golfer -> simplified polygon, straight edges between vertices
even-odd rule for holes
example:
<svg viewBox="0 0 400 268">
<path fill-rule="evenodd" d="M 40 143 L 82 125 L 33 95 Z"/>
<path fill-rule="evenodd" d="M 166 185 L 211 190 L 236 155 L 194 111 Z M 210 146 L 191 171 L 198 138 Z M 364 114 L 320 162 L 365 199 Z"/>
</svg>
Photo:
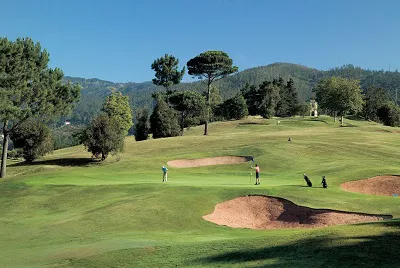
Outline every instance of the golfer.
<svg viewBox="0 0 400 268">
<path fill-rule="evenodd" d="M 259 185 L 260 183 L 260 178 L 259 180 L 260 174 L 260 169 L 258 165 L 256 163 L 255 167 L 251 167 L 251 168 L 256 170 L 256 175 L 255 173 L 256 177 L 256 181 L 255 185 Z"/>
<path fill-rule="evenodd" d="M 167 182 L 168 172 L 167 174 L 168 170 L 166 166 L 162 166 L 163 176 L 163 178 L 162 182 Z"/>
</svg>

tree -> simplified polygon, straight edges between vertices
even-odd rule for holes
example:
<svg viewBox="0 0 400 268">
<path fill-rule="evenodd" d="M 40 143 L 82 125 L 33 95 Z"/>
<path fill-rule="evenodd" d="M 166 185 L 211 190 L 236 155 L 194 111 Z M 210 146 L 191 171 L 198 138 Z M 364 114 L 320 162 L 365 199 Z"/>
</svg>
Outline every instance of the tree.
<svg viewBox="0 0 400 268">
<path fill-rule="evenodd" d="M 43 123 L 37 120 L 32 119 L 25 121 L 14 128 L 11 134 L 11 138 L 14 143 L 14 147 L 22 149 L 22 155 L 26 162 L 31 162 L 38 158 L 38 157 L 43 156 L 47 153 L 52 152 L 54 148 L 54 142 L 51 134 L 51 130 Z"/>
<path fill-rule="evenodd" d="M 39 43 L 34 43 L 30 38 L 18 39 L 13 43 L 5 38 L 0 38 L 0 122 L 2 122 L 2 131 L 4 135 L 3 144 L 0 178 L 6 177 L 6 167 L 7 151 L 10 133 L 21 124 L 30 118 L 36 117 L 40 117 L 41 121 L 49 120 L 69 113 L 74 103 L 79 99 L 80 89 L 79 85 L 66 84 L 62 82 L 63 74 L 62 70 L 58 68 L 52 69 L 48 68 L 49 56 L 48 52 L 42 49 Z"/>
<path fill-rule="evenodd" d="M 174 109 L 170 108 L 167 104 L 162 98 L 158 98 L 156 105 L 150 118 L 150 125 L 151 131 L 153 135 L 153 138 L 158 139 L 156 138 L 172 137 L 181 135 L 181 130 L 178 122 L 178 118 L 176 113 Z"/>
<path fill-rule="evenodd" d="M 277 105 L 276 115 L 279 116 L 284 117 L 288 117 L 293 116 L 297 114 L 299 110 L 299 103 L 296 89 L 294 86 L 294 81 L 290 78 L 285 85 L 282 79 L 279 80 L 279 84 L 278 85 L 280 88 L 280 100 Z"/>
<path fill-rule="evenodd" d="M 124 132 L 126 134 L 129 129 L 132 125 L 132 111 L 129 104 L 129 100 L 127 96 L 123 96 L 121 92 L 118 92 L 113 89 L 112 94 L 106 97 L 102 110 L 104 112 L 110 117 L 115 119 L 118 123 L 120 127 Z"/>
<path fill-rule="evenodd" d="M 138 113 L 138 121 L 135 126 L 135 140 L 138 141 L 147 140 L 150 132 L 149 117 L 149 111 L 146 109 L 144 109 Z"/>
<path fill-rule="evenodd" d="M 185 72 L 185 68 L 184 66 L 180 72 L 178 69 L 179 60 L 171 55 L 165 54 L 164 56 L 157 59 L 152 63 L 151 67 L 155 72 L 156 78 L 152 79 L 152 82 L 156 85 L 160 85 L 165 87 L 167 96 L 167 103 L 169 98 L 172 93 L 170 89 L 173 85 L 180 83 Z"/>
<path fill-rule="evenodd" d="M 363 113 L 366 120 L 378 121 L 379 120 L 378 115 L 378 110 L 389 102 L 390 102 L 390 99 L 388 95 L 387 91 L 381 88 L 375 88 L 373 87 L 366 90 L 365 95 L 365 104 L 363 109 Z"/>
<path fill-rule="evenodd" d="M 348 114 L 352 112 L 357 112 L 361 110 L 363 103 L 361 91 L 360 84 L 359 80 L 349 79 L 337 77 L 333 77 L 324 79 L 319 82 L 315 90 L 317 99 L 319 104 L 322 109 L 325 109 L 335 116 L 338 114 L 341 116 L 341 125 L 343 125 L 343 117 Z"/>
<path fill-rule="evenodd" d="M 103 114 L 94 119 L 91 124 L 82 134 L 80 138 L 83 144 L 84 144 L 88 151 L 92 153 L 93 157 L 97 158 L 101 156 L 101 161 L 105 160 L 109 154 L 109 153 L 114 154 L 123 151 L 125 134 L 116 118 Z"/>
<path fill-rule="evenodd" d="M 207 51 L 191 59 L 187 63 L 188 71 L 189 75 L 197 76 L 200 79 L 206 79 L 207 83 L 207 92 L 206 99 L 208 107 L 212 106 L 211 105 L 210 100 L 211 84 L 216 80 L 233 73 L 238 71 L 238 67 L 232 65 L 232 59 L 228 55 L 228 54 L 222 51 Z M 205 121 L 205 128 L 204 135 L 208 135 L 208 123 L 210 116 L 210 112 L 208 108 Z"/>
<path fill-rule="evenodd" d="M 299 104 L 299 109 L 298 111 L 299 115 L 304 116 L 302 117 L 309 116 L 311 111 L 311 107 L 309 103 L 304 103 L 300 105 Z"/>
<path fill-rule="evenodd" d="M 241 94 L 238 94 L 232 98 L 225 100 L 223 103 L 218 106 L 217 111 L 217 115 L 223 118 L 224 119 L 229 120 L 233 119 L 238 120 L 243 118 L 248 115 L 248 111 L 246 102 L 244 98 Z"/>
<path fill-rule="evenodd" d="M 276 110 L 277 105 L 280 99 L 280 95 L 279 93 L 280 89 L 279 87 L 278 80 L 274 79 L 272 82 L 266 81 L 262 83 L 259 87 L 260 87 L 261 95 L 261 99 L 262 101 L 260 109 L 260 115 L 264 117 L 265 118 L 270 118 L 274 116 L 275 116 Z"/>
<path fill-rule="evenodd" d="M 258 89 L 255 85 L 251 85 L 247 83 L 246 83 L 245 87 L 241 89 L 241 93 L 245 99 L 248 109 L 249 114 L 252 115 L 259 115 L 261 114 L 260 109 L 261 106 L 263 101 L 262 97 L 262 93 L 260 89 Z"/>
<path fill-rule="evenodd" d="M 379 108 L 377 112 L 378 118 L 382 121 L 384 125 L 395 127 L 396 127 L 400 126 L 400 108 L 395 104 L 391 102 L 388 102 Z"/>
<path fill-rule="evenodd" d="M 180 112 L 180 122 L 182 134 L 184 127 L 199 123 L 204 117 L 206 106 L 204 97 L 199 93 L 191 91 L 179 91 L 173 93 L 170 98 L 170 102 L 173 108 L 179 112 Z"/>
</svg>

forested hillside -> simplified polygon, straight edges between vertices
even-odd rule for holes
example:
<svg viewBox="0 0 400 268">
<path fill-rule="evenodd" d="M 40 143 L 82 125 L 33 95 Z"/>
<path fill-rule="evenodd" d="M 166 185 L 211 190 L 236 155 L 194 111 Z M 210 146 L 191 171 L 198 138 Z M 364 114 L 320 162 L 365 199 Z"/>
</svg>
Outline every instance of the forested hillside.
<svg viewBox="0 0 400 268">
<path fill-rule="evenodd" d="M 322 71 L 297 64 L 283 63 L 272 63 L 274 64 L 247 69 L 235 74 L 215 82 L 214 87 L 217 87 L 223 99 L 229 98 L 240 92 L 240 89 L 244 87 L 246 83 L 253 85 L 258 85 L 265 81 L 280 77 L 286 80 L 292 78 L 298 93 L 299 100 L 302 102 L 306 101 L 313 95 L 312 90 L 314 87 L 322 78 L 335 76 L 359 79 L 364 90 L 370 87 L 381 87 L 388 91 L 390 96 L 395 99 L 396 89 L 400 88 L 400 73 L 396 70 L 395 72 L 385 71 L 376 71 L 366 70 L 350 65 L 346 65 L 338 68 L 334 68 L 327 71 Z M 74 123 L 79 124 L 86 124 L 90 122 L 95 115 L 99 113 L 102 104 L 106 96 L 111 93 L 111 88 L 115 88 L 120 91 L 125 95 L 129 96 L 129 101 L 134 112 L 139 108 L 152 106 L 153 100 L 151 96 L 153 92 L 164 89 L 154 85 L 151 81 L 140 83 L 115 83 L 98 79 L 89 79 L 70 77 L 65 77 L 65 80 L 78 83 L 82 86 L 81 97 L 80 101 L 73 111 L 69 119 Z M 189 90 L 201 92 L 205 91 L 206 85 L 201 81 L 189 83 L 182 83 L 172 87 L 177 90 Z"/>
</svg>

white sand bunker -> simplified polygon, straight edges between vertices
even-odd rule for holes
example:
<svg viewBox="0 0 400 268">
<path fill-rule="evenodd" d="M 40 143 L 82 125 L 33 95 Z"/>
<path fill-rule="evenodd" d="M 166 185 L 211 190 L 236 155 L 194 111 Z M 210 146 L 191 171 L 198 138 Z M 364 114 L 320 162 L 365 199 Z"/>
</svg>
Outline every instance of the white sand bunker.
<svg viewBox="0 0 400 268">
<path fill-rule="evenodd" d="M 191 167 L 195 167 L 211 165 L 235 164 L 237 164 L 249 161 L 252 158 L 245 156 L 224 156 L 222 157 L 205 158 L 199 159 L 191 159 L 173 160 L 168 162 L 167 164 L 172 167 L 184 168 Z"/>
<path fill-rule="evenodd" d="M 372 215 L 360 213 L 353 213 L 323 209 L 315 209 L 299 206 L 287 200 L 279 198 L 263 196 L 246 196 L 237 198 L 217 204 L 213 213 L 202 217 L 206 220 L 221 225 L 237 228 L 264 229 L 291 228 L 313 228 L 333 225 L 377 221 L 385 219 L 392 219 L 391 215 Z"/>
<path fill-rule="evenodd" d="M 341 184 L 342 188 L 348 191 L 361 193 L 365 194 L 376 195 L 380 195 L 389 196 L 396 195 L 400 196 L 400 176 L 378 176 L 367 179 L 352 181 Z"/>
</svg>

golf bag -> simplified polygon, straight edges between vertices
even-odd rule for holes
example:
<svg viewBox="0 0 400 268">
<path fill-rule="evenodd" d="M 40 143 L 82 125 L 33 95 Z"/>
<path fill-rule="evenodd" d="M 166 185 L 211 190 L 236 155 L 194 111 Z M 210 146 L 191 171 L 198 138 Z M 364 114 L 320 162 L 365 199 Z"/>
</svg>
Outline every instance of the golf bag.
<svg viewBox="0 0 400 268">
<path fill-rule="evenodd" d="M 323 187 L 323 188 L 327 188 L 327 183 L 324 175 L 322 178 L 322 182 L 321 183 Z"/>
<path fill-rule="evenodd" d="M 308 187 L 312 187 L 312 183 L 306 174 L 303 174 L 304 178 L 304 179 L 306 182 L 308 186 Z"/>
</svg>

